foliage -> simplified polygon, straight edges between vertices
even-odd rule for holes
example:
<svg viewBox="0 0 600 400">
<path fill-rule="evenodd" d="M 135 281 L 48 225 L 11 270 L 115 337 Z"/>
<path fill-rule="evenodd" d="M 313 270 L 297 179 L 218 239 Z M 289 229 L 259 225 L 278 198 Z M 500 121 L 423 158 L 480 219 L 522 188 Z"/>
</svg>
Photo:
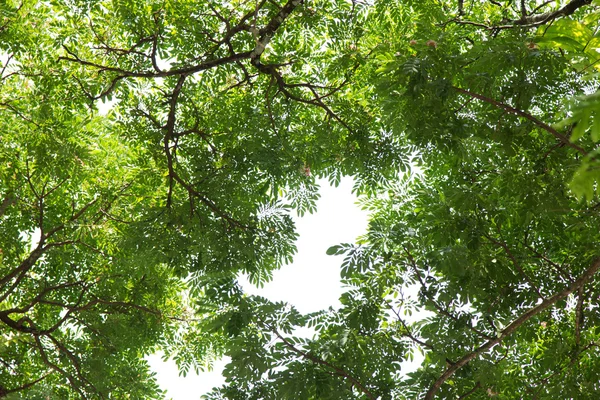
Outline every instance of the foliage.
<svg viewBox="0 0 600 400">
<path fill-rule="evenodd" d="M 600 37 L 598 1 L 542 2 L 451 1 L 239 0 L 224 2 L 98 0 L 4 1 L 0 21 L 0 398 L 162 398 L 144 357 L 158 350 L 176 360 L 182 373 L 207 368 L 215 357 L 228 354 L 227 384 L 207 395 L 208 399 L 281 399 L 548 398 L 598 398 L 599 323 L 597 313 L 599 254 L 598 174 Z M 347 287 L 338 309 L 303 315 L 291 306 L 244 294 L 236 280 L 243 273 L 260 286 L 294 256 L 296 235 L 290 213 L 314 212 L 320 177 L 336 184 L 344 174 L 353 176 L 364 206 L 371 212 L 369 231 L 356 243 L 330 247 L 330 255 L 345 255 L 340 274 Z M 417 372 L 403 374 L 403 364 L 420 351 L 425 358 Z M 312 339 L 294 336 L 300 326 L 316 331 Z"/>
</svg>

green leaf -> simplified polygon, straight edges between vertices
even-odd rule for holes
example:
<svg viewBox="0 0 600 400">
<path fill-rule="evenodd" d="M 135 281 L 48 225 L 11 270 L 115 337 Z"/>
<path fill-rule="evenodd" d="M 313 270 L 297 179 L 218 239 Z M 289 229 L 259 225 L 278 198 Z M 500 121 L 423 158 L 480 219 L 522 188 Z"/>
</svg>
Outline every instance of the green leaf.
<svg viewBox="0 0 600 400">
<path fill-rule="evenodd" d="M 344 247 L 340 245 L 330 246 L 326 251 L 326 254 L 329 255 L 334 255 L 343 254 L 344 250 Z"/>
<path fill-rule="evenodd" d="M 574 142 L 584 136 L 586 131 L 589 126 L 589 121 L 591 113 L 589 109 L 585 108 L 578 115 L 579 119 L 573 129 L 572 134 L 570 138 L 571 142 Z"/>
<path fill-rule="evenodd" d="M 541 42 L 548 41 L 565 42 L 573 44 L 572 50 L 582 50 L 592 38 L 595 33 L 581 22 L 569 19 L 560 19 L 553 22 L 553 24 L 548 27 L 541 27 L 538 33 L 543 35 L 540 39 Z"/>
<path fill-rule="evenodd" d="M 594 121 L 592 125 L 591 133 L 591 137 L 594 142 L 599 142 L 600 140 L 600 109 L 596 111 Z"/>
</svg>

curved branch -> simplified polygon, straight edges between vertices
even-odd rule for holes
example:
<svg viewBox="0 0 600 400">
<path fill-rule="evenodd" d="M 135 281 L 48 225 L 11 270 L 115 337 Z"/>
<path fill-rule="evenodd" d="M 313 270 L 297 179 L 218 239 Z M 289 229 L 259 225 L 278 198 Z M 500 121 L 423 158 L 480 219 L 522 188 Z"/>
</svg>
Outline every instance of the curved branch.
<svg viewBox="0 0 600 400">
<path fill-rule="evenodd" d="M 489 25 L 475 21 L 461 20 L 454 18 L 441 25 L 446 25 L 449 23 L 453 23 L 461 25 L 471 25 L 476 26 L 495 32 L 503 30 L 518 28 L 531 28 L 541 26 L 553 21 L 558 18 L 568 16 L 573 14 L 580 8 L 591 4 L 593 0 L 573 0 L 560 9 L 540 14 L 535 14 L 536 11 L 552 2 L 548 1 L 538 6 L 531 13 L 527 13 L 521 10 L 521 18 L 514 20 L 508 20 L 501 21 L 502 25 Z"/>
<path fill-rule="evenodd" d="M 2 201 L 0 204 L 0 217 L 4 216 L 5 213 L 8 208 L 11 205 L 16 202 L 16 198 L 11 194 L 8 194 Z"/>
<path fill-rule="evenodd" d="M 260 64 L 260 58 L 266 47 L 277 30 L 296 7 L 301 4 L 304 0 L 289 0 L 269 22 L 265 27 L 259 30 L 255 26 L 252 32 L 255 35 L 256 43 L 255 47 L 250 54 L 250 59 L 252 64 L 258 67 Z"/>
<path fill-rule="evenodd" d="M 178 137 L 175 132 L 176 116 L 176 110 L 178 103 L 179 96 L 183 87 L 187 74 L 181 74 L 171 95 L 169 112 L 167 122 L 165 129 L 166 132 L 163 141 L 163 146 L 167 161 L 169 184 L 167 199 L 167 207 L 170 207 L 172 202 L 172 194 L 174 182 L 178 183 L 186 189 L 188 193 L 195 196 L 217 215 L 233 225 L 247 229 L 252 228 L 237 220 L 221 209 L 211 200 L 193 187 L 190 183 L 186 182 L 175 170 L 174 162 L 170 144 L 171 139 Z"/>
<path fill-rule="evenodd" d="M 567 4 L 563 7 L 555 11 L 534 15 L 524 15 L 518 20 L 512 21 L 514 25 L 519 26 L 537 26 L 545 24 L 557 18 L 571 15 L 580 8 L 584 6 L 592 4 L 592 0 L 572 0 Z"/>
<path fill-rule="evenodd" d="M 437 392 L 445 381 L 449 379 L 456 372 L 471 361 L 501 342 L 517 330 L 522 325 L 530 319 L 547 309 L 558 301 L 563 299 L 583 286 L 600 268 L 600 258 L 595 260 L 592 264 L 579 278 L 563 291 L 557 293 L 551 297 L 544 300 L 536 306 L 530 309 L 515 320 L 499 333 L 498 337 L 485 343 L 450 366 L 433 384 L 424 398 L 424 400 L 433 400 Z"/>
<path fill-rule="evenodd" d="M 260 58 L 276 31 L 295 8 L 301 4 L 304 0 L 289 0 L 270 21 L 266 26 L 259 31 L 255 29 L 253 33 L 256 39 L 256 45 L 250 56 L 250 62 L 254 66 L 262 73 L 272 76 L 277 83 L 279 90 L 288 98 L 303 103 L 317 106 L 322 108 L 326 112 L 328 116 L 334 119 L 344 126 L 348 131 L 353 132 L 349 126 L 323 102 L 323 98 L 331 95 L 347 83 L 345 82 L 338 88 L 334 88 L 329 94 L 322 96 L 316 92 L 317 86 L 308 83 L 298 84 L 288 84 L 276 68 L 282 65 L 269 64 L 267 65 L 261 63 Z M 305 87 L 309 89 L 315 97 L 312 99 L 306 99 L 291 93 L 288 89 L 294 87 Z"/>
<path fill-rule="evenodd" d="M 78 392 L 82 399 L 85 399 L 86 397 L 76 379 L 72 375 L 50 360 L 42 343 L 38 335 L 34 335 L 34 340 L 38 351 L 41 357 L 43 362 L 50 368 L 57 372 L 68 380 L 70 385 L 74 390 Z"/>
<path fill-rule="evenodd" d="M 484 233 L 483 236 L 487 238 L 490 242 L 502 248 L 509 258 L 514 266 L 517 270 L 534 290 L 535 290 L 539 298 L 543 300 L 544 298 L 538 286 L 533 281 L 525 271 L 515 257 L 506 243 L 495 239 L 492 237 Z"/>
<path fill-rule="evenodd" d="M 223 65 L 250 58 L 252 51 L 248 51 L 240 53 L 233 54 L 225 57 L 209 60 L 199 64 L 195 65 L 172 69 L 160 72 L 152 71 L 129 71 L 116 67 L 112 67 L 99 64 L 81 59 L 73 52 L 65 46 L 63 47 L 70 56 L 62 56 L 58 59 L 96 68 L 101 72 L 112 72 L 116 74 L 118 79 L 122 79 L 126 77 L 153 78 L 157 78 L 174 76 L 178 76 L 184 74 L 191 74 L 211 69 Z"/>
<path fill-rule="evenodd" d="M 178 103 L 178 99 L 187 76 L 183 73 L 179 78 L 175 87 L 171 95 L 170 106 L 166 128 L 166 133 L 163 140 L 164 150 L 167 158 L 167 162 L 169 179 L 169 184 L 166 208 L 170 208 L 172 201 L 172 196 L 174 176 L 175 175 L 173 163 L 173 155 L 170 149 L 170 142 L 174 132 L 176 116 L 176 108 Z"/>
<path fill-rule="evenodd" d="M 575 335 L 576 345 L 579 346 L 581 339 L 581 330 L 584 323 L 584 316 L 583 312 L 584 308 L 583 306 L 584 300 L 584 289 L 582 285 L 578 290 L 577 297 L 577 301 L 575 317 Z"/>
<path fill-rule="evenodd" d="M 273 329 L 274 334 L 283 342 L 283 344 L 295 353 L 306 359 L 311 361 L 317 364 L 325 366 L 334 370 L 336 374 L 347 379 L 362 392 L 371 400 L 375 400 L 378 398 L 370 392 L 362 383 L 352 376 L 345 371 L 325 361 L 320 358 L 305 352 L 297 348 L 283 337 L 279 333 L 277 330 Z"/>
<path fill-rule="evenodd" d="M 588 152 L 581 147 L 573 143 L 565 136 L 549 125 L 541 121 L 532 115 L 528 113 L 480 94 L 458 87 L 452 86 L 453 89 L 458 92 L 480 100 L 511 113 L 524 118 L 534 123 L 535 125 L 548 132 L 558 139 L 561 143 L 576 150 L 582 155 L 586 155 Z"/>
<path fill-rule="evenodd" d="M 389 308 L 393 313 L 404 329 L 406 331 L 401 335 L 407 337 L 417 344 L 424 348 L 426 348 L 430 350 L 434 350 L 433 346 L 415 337 L 413 333 L 410 329 L 406 323 L 401 317 L 399 312 L 390 305 Z"/>
<path fill-rule="evenodd" d="M 459 397 L 458 400 L 461 400 L 466 398 L 477 391 L 481 386 L 481 383 L 478 381 L 471 390 L 470 390 Z"/>
<path fill-rule="evenodd" d="M 413 270 L 419 282 L 423 289 L 423 293 L 427 298 L 433 305 L 440 314 L 444 315 L 455 322 L 460 323 L 459 319 L 448 310 L 440 305 L 435 299 L 428 291 L 424 280 L 419 271 L 419 269 L 415 259 L 405 246 L 404 250 L 410 263 Z M 479 336 L 483 339 L 491 340 L 493 338 L 484 332 L 474 327 L 470 324 L 467 324 L 464 326 Z"/>
<path fill-rule="evenodd" d="M 37 384 L 45 379 L 52 374 L 52 372 L 48 372 L 50 373 L 45 374 L 39 378 L 33 381 L 27 383 L 15 388 L 11 389 L 4 389 L 1 385 L 0 388 L 0 398 L 6 397 L 10 394 L 25 390 Z"/>
</svg>

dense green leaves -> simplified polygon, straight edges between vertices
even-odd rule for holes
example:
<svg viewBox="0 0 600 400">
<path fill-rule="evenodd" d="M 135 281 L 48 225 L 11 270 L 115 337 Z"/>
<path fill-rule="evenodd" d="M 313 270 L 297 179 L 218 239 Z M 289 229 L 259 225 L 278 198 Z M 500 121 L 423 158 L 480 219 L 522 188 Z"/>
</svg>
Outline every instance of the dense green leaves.
<svg viewBox="0 0 600 400">
<path fill-rule="evenodd" d="M 213 307 L 224 302 L 233 307 L 233 294 L 222 293 L 240 272 L 259 285 L 269 279 L 272 270 L 290 261 L 295 249 L 290 207 L 301 213 L 313 210 L 317 194 L 313 175 L 349 173 L 350 167 L 332 162 L 345 156 L 349 129 L 331 121 L 336 115 L 321 101 L 302 99 L 312 86 L 299 86 L 326 66 L 318 53 L 306 58 L 319 33 L 328 28 L 330 4 L 317 17 L 298 12 L 300 20 L 283 26 L 262 59 L 290 65 L 286 85 L 278 89 L 276 75 L 261 73 L 248 62 L 255 43 L 249 25 L 269 28 L 279 9 L 275 3 L 205 4 L 186 2 L 148 3 L 112 1 L 79 3 L 61 2 L 5 4 L 2 9 L 1 180 L 2 334 L 3 341 L 0 393 L 34 398 L 40 393 L 62 398 L 119 397 L 148 398 L 160 394 L 142 357 L 160 348 L 179 363 L 182 370 L 202 368 L 208 360 L 224 351 L 223 340 L 211 334 L 224 327 L 228 337 L 238 336 L 249 322 L 250 312 L 228 311 L 207 328 L 194 315 L 195 299 Z M 340 83 L 347 72 L 341 70 L 323 75 L 316 90 Z M 301 43 L 300 28 L 314 22 L 314 34 Z M 346 100 L 347 117 L 356 112 L 357 124 L 369 123 Z M 332 47 L 347 39 L 331 34 Z"/>
<path fill-rule="evenodd" d="M 359 2 L 342 0 L 234 1 L 4 1 L 0 15 L 0 398 L 158 398 L 162 396 L 143 357 L 159 350 L 177 362 L 182 374 L 208 368 L 214 359 L 227 354 L 226 384 L 206 396 L 211 399 L 281 399 L 548 398 L 597 398 L 599 322 L 596 311 L 599 228 L 598 206 L 600 118 L 598 91 L 599 50 L 598 1 L 392 1 Z M 297 237 L 291 215 L 315 212 L 319 177 L 337 185 L 343 175 L 352 175 L 364 208 L 371 213 L 368 232 L 355 244 L 331 245 L 328 255 L 343 255 L 340 271 L 345 288 L 339 308 L 303 315 L 292 306 L 245 294 L 236 280 L 243 273 L 258 287 L 271 279 L 273 271 L 292 261 Z M 419 368 L 405 375 L 406 360 L 422 360 Z"/>
</svg>

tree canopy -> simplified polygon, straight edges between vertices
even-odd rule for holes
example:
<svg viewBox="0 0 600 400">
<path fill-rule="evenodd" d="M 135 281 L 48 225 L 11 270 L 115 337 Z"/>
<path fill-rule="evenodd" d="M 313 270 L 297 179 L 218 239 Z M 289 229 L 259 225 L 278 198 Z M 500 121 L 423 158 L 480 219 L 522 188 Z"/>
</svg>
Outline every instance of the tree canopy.
<svg viewBox="0 0 600 400">
<path fill-rule="evenodd" d="M 205 396 L 209 399 L 596 399 L 600 393 L 600 316 L 597 309 L 600 296 L 600 156 L 600 2 L 596 0 L 546 1 L 382 0 L 145 0 L 4 0 L 0 14 L 0 399 L 157 399 L 163 396 L 144 357 L 159 350 L 176 361 L 182 373 L 211 367 L 212 360 L 227 354 L 226 385 Z M 291 215 L 315 211 L 319 177 L 337 185 L 342 176 L 352 176 L 362 205 L 370 212 L 369 231 L 354 244 L 333 244 L 327 254 L 344 256 L 339 272 L 346 287 L 339 308 L 303 315 L 290 305 L 244 294 L 237 280 L 242 273 L 259 287 L 294 257 L 296 235 Z M 400 365 L 420 351 L 425 359 L 418 370 L 405 375 Z M 312 340 L 293 336 L 300 326 L 315 330 Z M 417 311 L 428 311 L 426 318 L 410 318 Z"/>
</svg>

